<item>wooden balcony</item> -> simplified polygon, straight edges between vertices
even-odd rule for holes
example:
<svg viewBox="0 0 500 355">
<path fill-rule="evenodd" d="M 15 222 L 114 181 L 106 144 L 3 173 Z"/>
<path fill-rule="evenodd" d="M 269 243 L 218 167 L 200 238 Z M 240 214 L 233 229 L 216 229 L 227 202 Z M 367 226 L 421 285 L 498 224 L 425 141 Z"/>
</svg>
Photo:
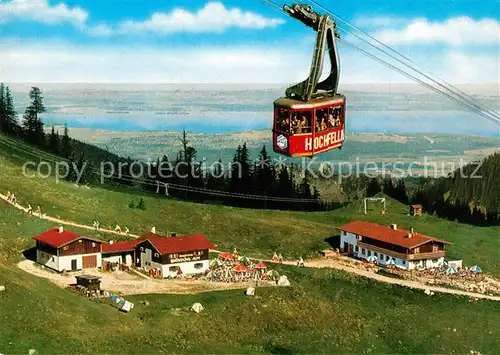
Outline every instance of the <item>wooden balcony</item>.
<svg viewBox="0 0 500 355">
<path fill-rule="evenodd" d="M 373 252 L 375 252 L 397 258 L 407 260 L 409 255 L 407 254 L 400 253 L 383 248 L 382 248 L 358 241 L 357 245 L 360 249 L 363 248 L 371 250 Z"/>
<path fill-rule="evenodd" d="M 445 256 L 445 251 L 439 251 L 435 252 L 431 252 L 415 254 L 408 254 L 408 260 L 414 260 L 433 259 L 437 259 Z"/>
<path fill-rule="evenodd" d="M 445 251 L 430 252 L 426 253 L 412 254 L 406 254 L 393 251 L 368 244 L 362 242 L 358 242 L 357 245 L 360 249 L 363 248 L 371 250 L 372 252 L 376 252 L 380 254 L 386 255 L 397 258 L 410 261 L 414 260 L 433 259 L 437 259 L 445 256 Z"/>
</svg>

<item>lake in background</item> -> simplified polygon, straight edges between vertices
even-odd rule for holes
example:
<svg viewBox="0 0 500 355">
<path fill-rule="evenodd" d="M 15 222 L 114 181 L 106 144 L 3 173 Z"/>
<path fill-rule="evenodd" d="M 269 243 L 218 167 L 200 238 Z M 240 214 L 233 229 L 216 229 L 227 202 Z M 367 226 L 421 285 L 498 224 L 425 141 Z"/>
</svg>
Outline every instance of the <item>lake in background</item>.
<svg viewBox="0 0 500 355">
<path fill-rule="evenodd" d="M 58 125 L 67 123 L 67 127 L 133 131 L 156 130 L 186 130 L 203 133 L 225 133 L 252 130 L 270 129 L 272 124 L 272 102 L 283 94 L 284 88 L 280 87 L 211 86 L 203 85 L 197 87 L 181 85 L 139 85 L 39 84 L 44 94 L 44 101 L 47 111 L 42 116 L 46 125 Z M 436 94 L 407 86 L 403 89 L 382 90 L 359 88 L 358 92 L 355 87 L 341 92 L 347 96 L 347 130 L 351 132 L 384 133 L 429 133 L 476 134 L 500 138 L 500 127 L 478 115 L 464 110 L 452 101 L 442 98 Z M 11 84 L 13 95 L 20 118 L 29 101 L 27 84 Z M 477 98 L 493 109 L 500 110 L 499 96 L 494 91 L 475 94 Z"/>
</svg>

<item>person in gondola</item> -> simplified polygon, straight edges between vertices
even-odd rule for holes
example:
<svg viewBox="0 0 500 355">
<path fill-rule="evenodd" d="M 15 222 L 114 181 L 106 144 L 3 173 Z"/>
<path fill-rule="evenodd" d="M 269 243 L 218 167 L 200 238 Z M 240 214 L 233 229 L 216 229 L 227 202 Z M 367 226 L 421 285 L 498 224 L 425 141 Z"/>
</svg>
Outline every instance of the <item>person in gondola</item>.
<svg viewBox="0 0 500 355">
<path fill-rule="evenodd" d="M 305 115 L 303 115 L 301 121 L 300 125 L 302 133 L 309 133 L 309 123 Z"/>
<path fill-rule="evenodd" d="M 295 114 L 292 120 L 292 134 L 296 134 L 299 133 L 299 122 L 296 115 Z"/>
<path fill-rule="evenodd" d="M 274 252 L 272 260 L 274 262 L 278 262 L 279 260 L 279 258 L 276 252 Z"/>
<path fill-rule="evenodd" d="M 326 120 L 324 117 L 321 121 L 320 131 L 321 129 L 321 131 L 325 131 L 327 128 Z"/>
<path fill-rule="evenodd" d="M 336 109 L 338 110 L 335 110 L 335 124 L 337 127 L 340 126 L 341 122 L 340 115 L 341 117 L 340 111 L 341 113 L 340 109 Z"/>
<path fill-rule="evenodd" d="M 279 253 L 278 260 L 279 258 L 279 263 L 282 264 L 283 262 L 283 257 L 281 253 Z"/>
<path fill-rule="evenodd" d="M 320 119 L 319 116 L 317 116 L 315 122 L 315 132 L 320 132 L 321 127 L 320 123 Z"/>
<path fill-rule="evenodd" d="M 337 125 L 334 118 L 332 114 L 329 114 L 328 117 L 328 124 L 329 128 L 333 128 L 337 126 Z"/>
</svg>

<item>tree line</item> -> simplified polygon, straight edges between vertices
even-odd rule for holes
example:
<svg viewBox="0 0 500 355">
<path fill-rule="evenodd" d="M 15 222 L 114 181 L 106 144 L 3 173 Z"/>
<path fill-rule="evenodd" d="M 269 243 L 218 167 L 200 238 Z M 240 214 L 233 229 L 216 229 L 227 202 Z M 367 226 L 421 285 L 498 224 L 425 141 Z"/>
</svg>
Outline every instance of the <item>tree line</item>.
<svg viewBox="0 0 500 355">
<path fill-rule="evenodd" d="M 11 92 L 8 86 L 0 84 L 0 131 L 6 134 L 22 140 L 31 145 L 65 159 L 71 167 L 66 180 L 82 184 L 94 184 L 100 182 L 102 165 L 106 167 L 105 173 L 113 172 L 106 180 L 107 184 L 138 188 L 152 193 L 197 202 L 207 202 L 253 208 L 305 210 L 321 210 L 339 207 L 337 203 L 322 201 L 317 188 L 311 184 L 311 178 L 308 172 L 301 172 L 297 167 L 273 164 L 264 145 L 257 161 L 251 160 L 246 142 L 238 147 L 231 163 L 226 165 L 220 161 L 207 167 L 205 163 L 198 158 L 196 149 L 190 144 L 186 131 L 182 133 L 181 139 L 182 147 L 176 156 L 172 159 L 165 155 L 152 164 L 121 157 L 95 146 L 70 138 L 66 125 L 62 135 L 53 127 L 47 135 L 41 115 L 46 111 L 41 90 L 37 87 L 32 87 L 29 93 L 30 101 L 19 123 Z M 298 201 L 290 203 L 284 200 L 276 200 L 276 198 L 292 198 Z M 273 197 L 274 201 L 265 198 Z"/>
<path fill-rule="evenodd" d="M 500 183 L 498 179 L 500 175 L 500 153 L 495 153 L 485 158 L 480 162 L 472 163 L 456 170 L 448 176 L 437 179 L 425 179 L 421 185 L 410 194 L 412 202 L 421 204 L 429 212 L 446 219 L 483 226 L 500 225 Z"/>
<path fill-rule="evenodd" d="M 405 204 L 418 204 L 422 205 L 424 212 L 449 220 L 481 226 L 487 226 L 500 225 L 500 183 L 498 179 L 500 175 L 500 153 L 496 153 L 487 157 L 480 162 L 472 163 L 458 169 L 447 176 L 439 178 L 413 177 L 394 179 L 390 177 L 368 178 L 355 180 L 357 184 L 361 184 L 362 188 L 354 191 L 361 191 L 362 195 L 369 197 L 381 192 Z"/>
</svg>

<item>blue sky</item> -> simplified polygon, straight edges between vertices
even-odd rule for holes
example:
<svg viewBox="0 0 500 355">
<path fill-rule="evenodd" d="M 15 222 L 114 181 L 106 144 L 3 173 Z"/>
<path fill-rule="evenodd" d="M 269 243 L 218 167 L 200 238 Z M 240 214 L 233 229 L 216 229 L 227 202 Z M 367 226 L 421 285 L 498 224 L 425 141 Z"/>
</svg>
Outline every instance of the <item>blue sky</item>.
<svg viewBox="0 0 500 355">
<path fill-rule="evenodd" d="M 216 82 L 289 83 L 301 79 L 307 75 L 314 39 L 314 32 L 259 0 L 188 1 L 140 0 L 2 0 L 0 4 L 0 18 L 2 70 L 0 80 L 10 82 Z M 413 59 L 424 68 L 454 83 L 499 83 L 500 3 L 495 0 L 438 0 L 416 1 L 400 0 L 335 2 L 322 0 L 320 4 L 327 5 L 332 11 Z M 343 83 L 409 82 L 406 78 L 340 45 Z M 350 34 L 343 34 L 349 42 L 358 43 Z M 276 1 L 280 6 L 285 2 Z"/>
</svg>

